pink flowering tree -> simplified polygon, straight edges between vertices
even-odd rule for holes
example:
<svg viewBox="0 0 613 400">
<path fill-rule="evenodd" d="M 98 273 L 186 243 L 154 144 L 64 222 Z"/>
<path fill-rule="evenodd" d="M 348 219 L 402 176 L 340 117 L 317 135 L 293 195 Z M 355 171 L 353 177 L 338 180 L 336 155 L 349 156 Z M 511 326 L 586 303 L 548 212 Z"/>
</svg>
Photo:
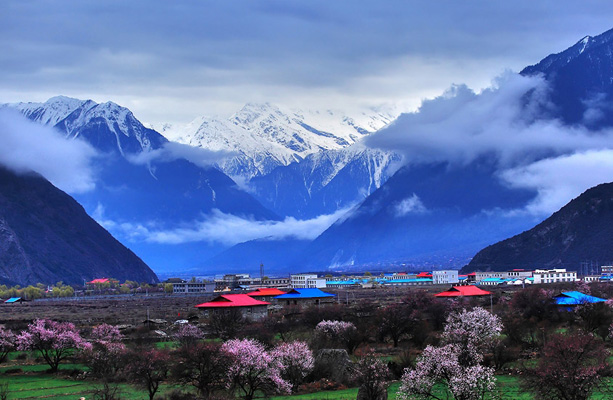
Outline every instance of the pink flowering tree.
<svg viewBox="0 0 613 400">
<path fill-rule="evenodd" d="M 426 346 L 414 369 L 407 369 L 401 379 L 401 385 L 397 394 L 397 398 L 402 400 L 417 399 L 441 399 L 446 395 L 435 389 L 435 385 L 442 385 L 448 392 L 446 396 L 456 400 L 478 400 L 483 399 L 485 394 L 495 389 L 494 370 L 481 365 L 463 366 L 459 360 L 459 352 L 456 345 L 450 344 L 440 347 Z"/>
<path fill-rule="evenodd" d="M 365 400 L 378 400 L 387 398 L 387 385 L 390 378 L 390 371 L 387 365 L 370 350 L 357 363 L 355 371 L 355 377 L 359 385 L 358 399 Z"/>
<path fill-rule="evenodd" d="M 124 353 L 125 371 L 130 380 L 140 386 L 147 390 L 150 400 L 153 400 L 159 389 L 160 384 L 167 378 L 171 366 L 169 353 L 162 350 L 152 349 L 148 350 L 138 349 L 133 349 Z"/>
<path fill-rule="evenodd" d="M 454 344 L 459 352 L 459 359 L 462 365 L 466 366 L 479 364 L 483 359 L 483 352 L 491 348 L 502 331 L 503 326 L 499 318 L 481 307 L 477 307 L 470 311 L 463 310 L 459 312 L 452 313 L 448 316 L 442 337 L 444 343 Z"/>
<path fill-rule="evenodd" d="M 16 335 L 10 330 L 0 326 L 0 363 L 5 361 L 9 353 L 13 351 L 17 348 Z"/>
<path fill-rule="evenodd" d="M 183 345 L 190 345 L 195 343 L 204 338 L 204 334 L 202 330 L 197 327 L 197 326 L 189 324 L 182 324 L 178 329 L 173 336 L 176 341 Z"/>
<path fill-rule="evenodd" d="M 535 399 L 542 400 L 587 400 L 601 384 L 609 385 L 602 380 L 610 374 L 610 366 L 608 360 L 610 353 L 604 344 L 602 340 L 591 334 L 577 333 L 573 334 L 555 334 L 551 336 L 548 342 L 544 347 L 541 357 L 535 367 L 526 369 L 523 378 L 524 388 L 533 393 Z"/>
<path fill-rule="evenodd" d="M 123 336 L 117 327 L 107 324 L 102 324 L 93 328 L 91 335 L 92 343 L 91 347 L 82 350 L 81 355 L 82 362 L 88 367 L 91 374 L 106 381 L 114 379 L 117 375 L 123 365 L 123 355 L 125 351 L 125 346 L 122 342 Z"/>
<path fill-rule="evenodd" d="M 61 361 L 72 355 L 75 349 L 86 349 L 91 348 L 91 344 L 84 340 L 80 335 L 74 324 L 66 322 L 57 322 L 45 319 L 39 319 L 28 325 L 28 329 L 22 332 L 17 338 L 18 349 L 24 351 L 38 351 L 43 358 L 51 368 L 51 372 L 56 372 Z"/>
<path fill-rule="evenodd" d="M 353 323 L 349 322 L 333 320 L 324 320 L 317 324 L 315 331 L 321 337 L 333 342 L 339 342 L 346 347 L 349 354 L 352 354 L 362 341 L 362 336 L 358 331 L 356 327 Z"/>
<path fill-rule="evenodd" d="M 414 369 L 405 371 L 399 393 L 401 399 L 417 398 L 426 399 L 435 399 L 440 398 L 434 389 L 435 385 L 439 384 L 446 387 L 451 398 L 458 400 L 473 400 L 482 399 L 484 395 L 495 389 L 494 369 L 481 366 L 483 359 L 483 352 L 492 346 L 502 330 L 502 324 L 498 318 L 482 308 L 477 307 L 471 311 L 454 312 L 449 315 L 444 330 L 442 337 L 443 346 L 439 347 L 428 346 L 421 355 Z"/>
<path fill-rule="evenodd" d="M 196 389 L 202 399 L 216 398 L 216 395 L 227 390 L 228 382 L 228 375 L 227 371 L 232 363 L 232 356 L 223 351 L 220 344 L 216 343 L 207 343 L 200 341 L 194 343 L 182 345 L 170 355 L 174 361 L 171 370 L 172 377 L 181 384 L 190 385 Z"/>
<path fill-rule="evenodd" d="M 104 323 L 93 328 L 91 336 L 93 340 L 99 343 L 119 343 L 123 340 L 123 336 L 118 328 L 108 324 Z"/>
<path fill-rule="evenodd" d="M 261 343 L 252 339 L 245 339 L 241 340 L 235 339 L 225 342 L 222 346 L 222 350 L 231 355 L 233 361 L 228 371 L 228 376 L 229 382 L 227 387 L 240 394 L 240 396 L 246 400 L 252 400 L 257 392 L 261 392 L 265 394 L 278 393 L 291 393 L 291 384 L 282 378 L 281 373 L 284 368 L 280 361 L 274 358 L 269 354 Z"/>
<path fill-rule="evenodd" d="M 295 388 L 302 383 L 304 379 L 314 367 L 314 357 L 306 342 L 298 341 L 286 342 L 280 344 L 271 351 L 271 356 L 282 365 L 281 374 L 282 378 L 287 381 Z"/>
</svg>

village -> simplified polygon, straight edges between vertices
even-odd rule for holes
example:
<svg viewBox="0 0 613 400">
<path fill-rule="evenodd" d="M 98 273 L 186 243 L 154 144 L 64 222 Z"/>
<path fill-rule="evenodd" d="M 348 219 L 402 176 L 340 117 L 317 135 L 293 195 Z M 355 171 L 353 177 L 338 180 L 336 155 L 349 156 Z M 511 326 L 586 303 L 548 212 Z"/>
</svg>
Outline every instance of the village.
<svg viewBox="0 0 613 400">
<path fill-rule="evenodd" d="M 0 345 L 7 355 L 0 367 L 0 393 L 5 382 L 8 399 L 39 398 L 31 388 L 10 386 L 15 379 L 43 379 L 88 398 L 212 398 L 251 398 L 275 395 L 298 400 L 316 392 L 334 398 L 354 398 L 367 387 L 374 386 L 376 397 L 361 397 L 381 400 L 384 392 L 392 398 L 411 398 L 424 388 L 413 387 L 415 373 L 424 375 L 419 379 L 429 379 L 431 394 L 445 392 L 451 395 L 458 389 L 441 376 L 422 369 L 438 351 L 452 351 L 447 356 L 456 362 L 454 374 L 467 375 L 476 365 L 484 372 L 471 389 L 487 398 L 532 399 L 538 388 L 539 371 L 549 371 L 551 346 L 569 347 L 557 368 L 576 369 L 576 375 L 585 373 L 584 369 L 567 364 L 575 361 L 591 370 L 593 382 L 590 393 L 608 394 L 613 383 L 606 373 L 608 361 L 590 353 L 580 360 L 575 360 L 567 341 L 588 342 L 603 354 L 609 354 L 613 329 L 613 309 L 607 299 L 613 298 L 613 285 L 609 284 L 613 267 L 602 266 L 599 275 L 577 276 L 577 272 L 560 269 L 527 271 L 515 269 L 504 272 L 475 272 L 464 276 L 450 270 L 414 273 L 364 274 L 356 276 L 320 276 L 316 274 L 293 274 L 286 278 L 252 277 L 246 274 L 224 274 L 210 281 L 172 278 L 156 286 L 139 285 L 126 292 L 126 285 L 109 278 L 94 279 L 68 297 L 43 297 L 29 301 L 16 295 L 0 306 L 0 322 L 4 340 Z M 280 386 L 267 381 L 248 393 L 241 391 L 238 376 L 231 377 L 232 366 L 227 364 L 246 346 L 263 358 L 272 357 L 286 346 L 307 364 L 292 378 L 279 369 L 275 371 L 286 382 Z M 52 335 L 60 324 L 70 332 L 71 341 L 55 367 L 56 373 L 42 377 L 30 371 L 44 369 L 45 359 L 39 345 L 26 346 L 25 338 L 34 336 L 37 329 Z M 209 395 L 193 384 L 203 379 L 193 370 L 188 378 L 173 367 L 206 360 L 221 371 L 220 384 L 211 384 Z M 459 331 L 471 335 L 473 328 L 486 326 L 487 335 L 472 344 L 476 352 L 467 366 L 460 361 L 451 327 L 460 324 Z M 146 354 L 158 360 L 149 366 L 155 369 L 157 390 L 146 394 L 143 375 L 119 365 L 138 364 L 135 360 Z M 364 376 L 366 365 L 378 367 L 377 378 Z M 105 339 L 99 339 L 100 331 L 113 332 Z M 91 364 L 105 359 L 102 366 Z"/>
</svg>

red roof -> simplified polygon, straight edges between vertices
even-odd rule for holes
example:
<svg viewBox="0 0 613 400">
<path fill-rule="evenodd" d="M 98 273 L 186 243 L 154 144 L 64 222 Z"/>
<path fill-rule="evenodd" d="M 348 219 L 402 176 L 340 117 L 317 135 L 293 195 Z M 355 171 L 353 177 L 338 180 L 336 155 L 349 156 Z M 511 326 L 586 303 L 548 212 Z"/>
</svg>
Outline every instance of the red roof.
<svg viewBox="0 0 613 400">
<path fill-rule="evenodd" d="M 109 282 L 109 278 L 98 278 L 86 283 L 90 284 L 105 283 Z"/>
<path fill-rule="evenodd" d="M 472 273 L 468 273 L 467 276 L 476 276 L 476 272 L 470 272 Z"/>
<path fill-rule="evenodd" d="M 431 278 L 432 276 L 432 274 L 428 272 L 421 272 L 415 276 L 418 278 Z"/>
<path fill-rule="evenodd" d="M 490 295 L 491 292 L 483 290 L 475 286 L 471 285 L 465 286 L 455 286 L 448 290 L 434 295 L 437 297 L 448 297 L 469 296 L 479 296 Z"/>
<path fill-rule="evenodd" d="M 253 297 L 272 296 L 276 296 L 281 295 L 287 293 L 275 288 L 260 288 L 253 292 L 247 293 L 247 295 Z"/>
<path fill-rule="evenodd" d="M 201 308 L 233 307 L 257 306 L 262 305 L 267 305 L 270 303 L 257 300 L 246 294 L 229 294 L 225 295 L 221 295 L 217 297 L 209 302 L 200 304 L 194 307 Z"/>
</svg>

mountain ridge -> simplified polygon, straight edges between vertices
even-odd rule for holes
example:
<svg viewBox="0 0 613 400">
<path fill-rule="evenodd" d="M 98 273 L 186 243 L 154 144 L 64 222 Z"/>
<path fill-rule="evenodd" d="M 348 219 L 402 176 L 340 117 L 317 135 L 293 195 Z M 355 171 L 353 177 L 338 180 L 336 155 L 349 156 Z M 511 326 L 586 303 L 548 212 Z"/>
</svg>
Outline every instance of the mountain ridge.
<svg viewBox="0 0 613 400">
<path fill-rule="evenodd" d="M 501 271 L 516 268 L 534 269 L 539 268 L 566 268 L 570 270 L 577 270 L 581 262 L 588 260 L 596 260 L 602 262 L 613 262 L 613 183 L 604 183 L 589 189 L 533 228 L 487 247 L 478 252 L 466 266 L 462 268 L 463 273 L 475 270 L 488 271 Z"/>
<path fill-rule="evenodd" d="M 0 166 L 0 272 L 0 282 L 24 285 L 35 284 L 39 282 L 50 284 L 59 281 L 70 284 L 79 284 L 99 277 L 112 277 L 123 281 L 127 279 L 151 283 L 159 282 L 157 276 L 141 259 L 115 239 L 103 228 L 95 222 L 73 198 L 56 188 L 41 176 L 33 173 L 19 175 Z"/>
</svg>

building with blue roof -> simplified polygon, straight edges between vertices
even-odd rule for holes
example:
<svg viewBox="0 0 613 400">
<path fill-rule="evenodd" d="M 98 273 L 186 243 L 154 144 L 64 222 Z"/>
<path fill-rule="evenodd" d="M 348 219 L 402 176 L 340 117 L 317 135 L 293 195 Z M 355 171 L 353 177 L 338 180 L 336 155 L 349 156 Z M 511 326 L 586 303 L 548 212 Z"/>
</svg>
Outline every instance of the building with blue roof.
<svg viewBox="0 0 613 400">
<path fill-rule="evenodd" d="M 405 286 L 426 285 L 433 285 L 433 280 L 429 278 L 413 278 L 411 279 L 393 279 L 381 282 L 385 285 L 396 286 Z"/>
<path fill-rule="evenodd" d="M 24 301 L 26 301 L 21 297 L 13 297 L 8 299 L 3 303 L 12 304 L 17 303 L 21 303 Z"/>
<path fill-rule="evenodd" d="M 606 299 L 604 299 L 593 296 L 588 295 L 577 291 L 570 291 L 568 292 L 564 292 L 554 297 L 554 300 L 559 307 L 569 310 L 579 305 L 587 304 L 602 303 L 606 302 Z"/>
<path fill-rule="evenodd" d="M 316 288 L 295 288 L 285 294 L 274 297 L 280 305 L 289 306 L 293 305 L 302 307 L 325 304 L 334 303 L 335 295 L 328 293 Z"/>
</svg>

